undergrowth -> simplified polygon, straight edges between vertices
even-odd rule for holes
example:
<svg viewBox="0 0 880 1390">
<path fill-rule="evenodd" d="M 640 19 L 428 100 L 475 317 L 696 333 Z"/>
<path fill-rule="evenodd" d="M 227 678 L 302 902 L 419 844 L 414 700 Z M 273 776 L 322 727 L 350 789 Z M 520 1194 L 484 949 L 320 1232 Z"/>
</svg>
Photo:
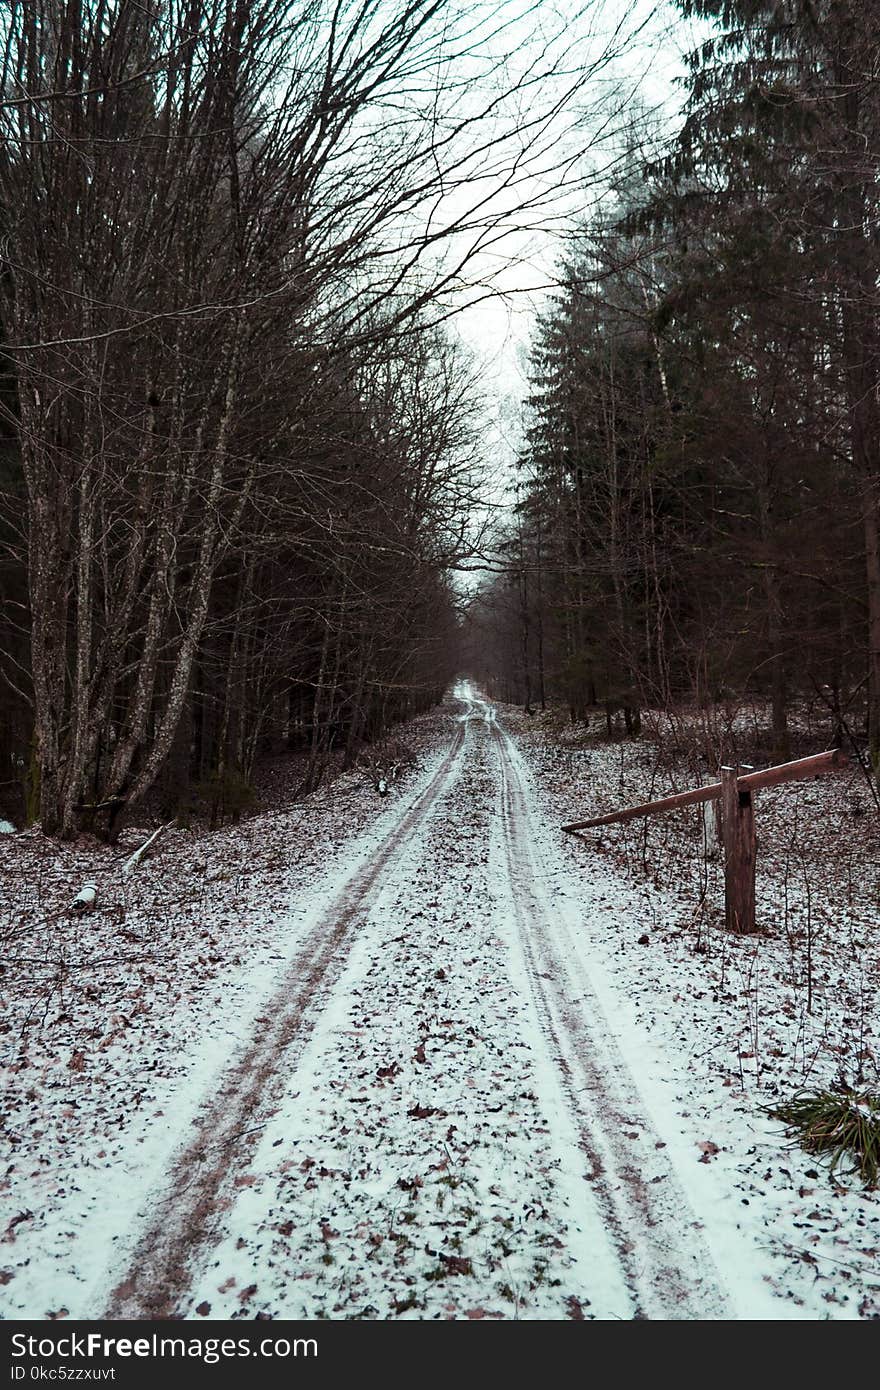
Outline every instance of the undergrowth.
<svg viewBox="0 0 880 1390">
<path fill-rule="evenodd" d="M 808 1153 L 830 1155 L 831 1173 L 847 1156 L 853 1160 L 851 1171 L 859 1173 L 866 1186 L 876 1187 L 880 1167 L 880 1094 L 835 1093 L 828 1090 L 798 1096 L 767 1111 L 771 1116 L 782 1121 Z"/>
</svg>

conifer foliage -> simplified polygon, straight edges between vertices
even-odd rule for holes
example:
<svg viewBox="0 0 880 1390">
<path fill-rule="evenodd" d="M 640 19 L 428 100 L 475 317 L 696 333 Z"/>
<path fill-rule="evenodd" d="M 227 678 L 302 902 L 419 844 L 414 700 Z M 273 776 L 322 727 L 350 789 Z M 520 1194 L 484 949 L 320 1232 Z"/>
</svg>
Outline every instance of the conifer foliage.
<svg viewBox="0 0 880 1390">
<path fill-rule="evenodd" d="M 828 705 L 830 738 L 862 737 L 876 776 L 880 771 L 880 356 L 878 350 L 880 95 L 880 15 L 854 0 L 680 0 L 680 10 L 715 27 L 690 58 L 686 104 L 678 133 L 668 144 L 646 133 L 652 153 L 631 152 L 612 208 L 585 220 L 560 271 L 560 287 L 533 346 L 530 427 L 521 463 L 519 541 L 528 591 L 528 644 L 516 643 L 524 621 L 500 579 L 491 598 L 501 618 L 487 676 L 520 698 L 540 665 L 540 683 L 567 699 L 574 715 L 598 699 L 625 712 L 626 728 L 636 730 L 638 705 L 746 694 L 766 698 L 772 710 L 767 754 L 787 756 L 791 699 L 806 692 Z"/>
</svg>

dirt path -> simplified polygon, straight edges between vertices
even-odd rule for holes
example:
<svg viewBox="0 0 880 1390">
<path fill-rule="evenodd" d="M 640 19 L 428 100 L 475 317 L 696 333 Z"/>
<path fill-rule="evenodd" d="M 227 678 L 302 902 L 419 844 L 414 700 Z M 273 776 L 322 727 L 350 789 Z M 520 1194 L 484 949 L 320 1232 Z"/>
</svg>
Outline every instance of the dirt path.
<svg viewBox="0 0 880 1390">
<path fill-rule="evenodd" d="M 112 1277 L 103 1311 L 109 1318 L 191 1316 L 722 1318 L 735 1315 L 694 1215 L 613 1040 L 575 945 L 554 912 L 535 835 L 527 781 L 515 751 L 487 705 L 462 688 L 463 713 L 440 767 L 407 806 L 368 866 L 350 874 L 321 914 L 262 1017 L 261 1029 L 204 1106 L 161 1191 L 145 1197 L 135 1254 Z"/>
<path fill-rule="evenodd" d="M 258 1140 L 261 1116 L 270 1112 L 287 1083 L 322 1002 L 332 987 L 350 935 L 364 907 L 403 846 L 419 833 L 436 800 L 456 775 L 464 743 L 466 723 L 460 723 L 449 750 L 427 786 L 389 834 L 370 863 L 348 881 L 313 928 L 264 1013 L 269 1022 L 235 1064 L 215 1096 L 206 1101 L 195 1138 L 178 1154 L 166 1191 L 154 1207 L 150 1223 L 139 1241 L 129 1274 L 116 1286 L 104 1315 L 110 1319 L 171 1317 L 188 1285 L 191 1267 L 210 1238 L 218 1206 L 218 1194 L 229 1173 L 232 1146 L 235 1165 L 241 1166 Z"/>
<path fill-rule="evenodd" d="M 632 1298 L 636 1317 L 671 1319 L 726 1318 L 732 1315 L 718 1270 L 700 1236 L 701 1227 L 671 1165 L 664 1160 L 665 1143 L 648 1122 L 635 1080 L 625 1065 L 575 945 L 545 891 L 528 797 L 518 759 L 510 739 L 487 709 L 487 719 L 497 745 L 500 767 L 503 833 L 522 951 L 538 1015 L 559 1071 L 589 1169 L 585 1174 L 614 1245 L 625 1284 Z"/>
</svg>

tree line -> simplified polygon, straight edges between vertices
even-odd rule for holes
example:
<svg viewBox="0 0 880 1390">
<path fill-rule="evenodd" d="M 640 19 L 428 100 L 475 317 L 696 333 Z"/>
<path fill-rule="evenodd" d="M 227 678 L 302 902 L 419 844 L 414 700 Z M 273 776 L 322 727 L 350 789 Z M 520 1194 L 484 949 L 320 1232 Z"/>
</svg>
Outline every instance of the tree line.
<svg viewBox="0 0 880 1390">
<path fill-rule="evenodd" d="M 449 575 L 467 549 L 476 484 L 474 368 L 445 327 L 471 263 L 500 239 L 502 224 L 545 192 L 556 155 L 550 128 L 585 76 L 566 63 L 565 25 L 554 38 L 541 15 L 542 44 L 518 57 L 534 7 L 451 0 L 169 0 L 147 7 L 129 0 L 12 0 L 0 25 L 0 802 L 11 814 L 67 836 L 85 828 L 113 838 L 131 809 L 151 795 L 169 815 L 205 788 L 217 807 L 245 796 L 261 749 L 285 746 L 309 751 L 302 791 L 318 784 L 332 750 L 354 759 L 361 744 L 439 697 L 455 666 L 456 602 Z M 607 63 L 618 34 L 590 62 Z"/>
<path fill-rule="evenodd" d="M 533 342 L 527 431 L 519 462 L 514 518 L 500 545 L 502 572 L 480 595 L 472 618 L 483 675 L 501 696 L 531 707 L 553 695 L 580 718 L 597 701 L 622 712 L 628 732 L 637 733 L 642 708 L 746 696 L 767 700 L 771 712 L 767 753 L 780 760 L 789 754 L 791 702 L 807 694 L 827 705 L 830 737 L 865 748 L 876 778 L 880 775 L 880 216 L 880 13 L 853 0 L 678 0 L 679 11 L 704 23 L 706 37 L 689 58 L 684 115 L 671 141 L 637 122 L 618 176 L 604 203 L 582 223 L 559 270 L 559 286 Z"/>
</svg>

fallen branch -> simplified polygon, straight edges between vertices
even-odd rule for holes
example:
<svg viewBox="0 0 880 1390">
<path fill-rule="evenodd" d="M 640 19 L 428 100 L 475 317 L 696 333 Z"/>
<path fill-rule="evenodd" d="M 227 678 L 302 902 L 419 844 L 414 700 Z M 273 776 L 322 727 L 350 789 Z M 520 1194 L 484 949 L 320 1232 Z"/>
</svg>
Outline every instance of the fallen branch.
<svg viewBox="0 0 880 1390">
<path fill-rule="evenodd" d="M 127 874 L 135 868 L 147 851 L 163 833 L 173 825 L 175 821 L 169 821 L 151 834 L 148 838 L 124 863 L 121 871 L 123 875 Z"/>
</svg>

